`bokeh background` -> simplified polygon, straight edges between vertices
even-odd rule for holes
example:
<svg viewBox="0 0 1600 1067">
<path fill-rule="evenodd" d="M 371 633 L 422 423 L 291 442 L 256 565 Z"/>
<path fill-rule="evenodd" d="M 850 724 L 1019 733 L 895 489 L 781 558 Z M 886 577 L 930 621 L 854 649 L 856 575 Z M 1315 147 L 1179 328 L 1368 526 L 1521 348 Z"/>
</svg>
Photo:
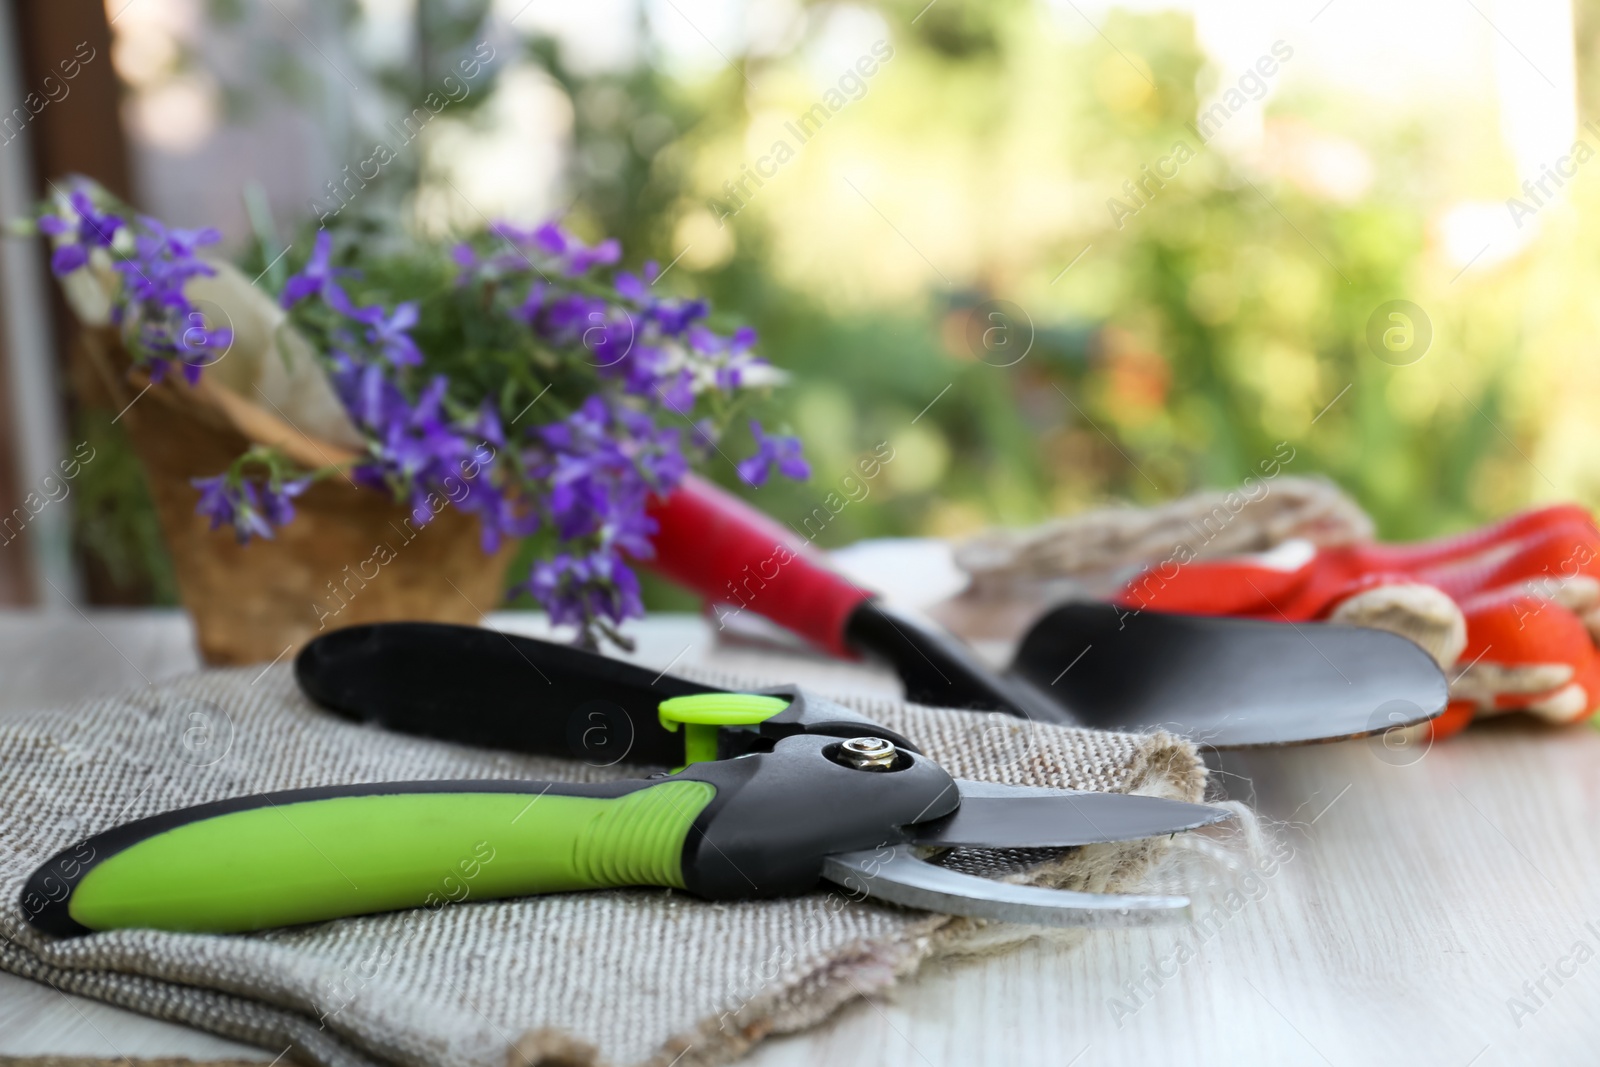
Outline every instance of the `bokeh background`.
<svg viewBox="0 0 1600 1067">
<path fill-rule="evenodd" d="M 1112 500 L 1156 502 L 1198 487 L 1234 484 L 1290 443 L 1289 473 L 1327 475 L 1355 495 L 1393 539 L 1441 534 L 1547 499 L 1600 503 L 1600 32 L 1600 5 L 1537 0 L 1394 3 L 1343 0 L 801 2 L 797 0 L 109 0 L 88 9 L 107 48 L 85 68 L 114 80 L 111 96 L 84 90 L 52 106 L 86 138 L 123 137 L 126 173 L 100 177 L 170 223 L 220 226 L 230 252 L 249 262 L 263 232 L 280 238 L 340 205 L 333 192 L 383 142 L 403 146 L 328 223 L 356 229 L 403 223 L 429 235 L 477 228 L 486 216 L 559 217 L 589 238 L 620 237 L 629 263 L 672 264 L 662 285 L 703 295 L 759 330 L 765 355 L 794 375 L 777 407 L 810 452 L 813 481 L 762 489 L 760 505 L 786 519 L 804 515 L 881 440 L 896 459 L 817 539 L 828 547 L 884 534 L 960 537 L 996 523 L 1026 524 Z M 138 470 L 107 414 L 66 402 L 52 424 L 51 345 L 28 344 L 16 317 L 48 299 L 43 281 L 6 288 L 13 449 L 22 459 L 83 439 L 117 459 L 88 465 L 68 504 L 33 531 L 33 564 L 98 603 L 171 603 L 176 593 Z M 26 91 L 39 29 L 24 16 L 10 31 L 12 95 Z M 28 203 L 42 175 L 0 146 L 8 212 Z M 488 56 L 477 79 L 446 78 L 466 55 Z M 51 600 L 53 586 L 33 582 L 12 597 Z"/>
</svg>

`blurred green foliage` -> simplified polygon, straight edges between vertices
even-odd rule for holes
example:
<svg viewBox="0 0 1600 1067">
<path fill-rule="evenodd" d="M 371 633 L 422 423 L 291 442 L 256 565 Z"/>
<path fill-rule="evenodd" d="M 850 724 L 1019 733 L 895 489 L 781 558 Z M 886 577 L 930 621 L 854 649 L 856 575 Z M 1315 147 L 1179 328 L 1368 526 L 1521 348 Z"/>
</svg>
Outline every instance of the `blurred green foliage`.
<svg viewBox="0 0 1600 1067">
<path fill-rule="evenodd" d="M 1469 272 L 1442 254 L 1432 227 L 1442 202 L 1473 195 L 1475 180 L 1510 175 L 1493 137 L 1438 123 L 1418 110 L 1358 114 L 1337 99 L 1286 91 L 1269 100 L 1264 121 L 1275 164 L 1249 165 L 1191 124 L 1224 91 L 1183 14 L 1112 12 L 1094 34 L 1062 32 L 1034 2 L 879 3 L 876 9 L 895 54 L 799 153 L 728 218 L 726 188 L 828 84 L 812 62 L 832 8 L 817 4 L 793 53 L 734 55 L 722 69 L 689 77 L 663 67 L 648 46 L 629 69 L 586 70 L 550 38 L 527 40 L 525 55 L 571 103 L 568 223 L 622 239 L 629 262 L 675 263 L 663 286 L 697 293 L 759 329 L 765 356 L 794 374 L 778 421 L 803 435 L 815 471 L 811 483 L 739 490 L 791 523 L 810 511 L 881 440 L 896 450 L 880 479 L 817 538 L 828 546 L 877 535 L 969 533 L 988 523 L 1028 523 L 1116 498 L 1151 503 L 1197 488 L 1239 482 L 1287 441 L 1296 451 L 1288 473 L 1328 475 L 1355 495 L 1391 539 L 1439 534 L 1557 494 L 1595 503 L 1597 489 L 1577 453 L 1591 440 L 1584 402 L 1600 383 L 1574 380 L 1568 342 L 1581 335 L 1596 258 L 1555 226 L 1518 260 Z M 415 21 L 433 50 L 380 75 L 398 103 L 428 88 L 430 58 L 473 39 L 488 6 L 417 0 Z M 1419 303 L 1432 321 L 1433 349 L 1409 367 L 1380 361 L 1367 343 L 1368 321 L 1382 304 L 1401 298 Z M 1007 301 L 1014 339 L 1032 338 L 1026 358 L 1004 367 L 978 344 L 993 301 Z M 1307 178 L 1301 161 L 1331 150 L 1371 169 L 1365 185 L 1341 192 Z M 388 211 L 449 170 L 425 161 L 370 209 Z M 1181 143 L 1190 150 L 1174 177 L 1128 192 Z M 1549 324 L 1531 323 L 1528 304 L 1542 306 Z M 734 486 L 731 462 L 710 473 Z M 489 107 L 450 120 L 481 123 Z"/>
<path fill-rule="evenodd" d="M 88 445 L 96 461 L 84 464 L 77 480 L 74 499 L 75 545 L 90 569 L 90 587 L 101 591 L 103 603 L 176 605 L 178 591 L 171 561 L 166 551 L 143 470 L 120 428 L 113 421 L 113 412 L 81 408 L 74 413 L 75 439 Z"/>
<path fill-rule="evenodd" d="M 874 440 L 889 439 L 901 463 L 865 506 L 849 509 L 822 539 L 831 545 L 870 535 L 966 531 L 990 522 L 1026 523 L 1114 498 L 1150 503 L 1200 487 L 1237 483 L 1286 440 L 1296 448 L 1290 473 L 1327 475 L 1355 494 L 1389 538 L 1417 537 L 1469 524 L 1524 503 L 1545 488 L 1518 452 L 1533 448 L 1506 406 L 1505 378 L 1514 373 L 1518 339 L 1503 310 L 1472 305 L 1476 293 L 1464 284 L 1446 305 L 1421 296 L 1442 286 L 1424 245 L 1440 159 L 1428 157 L 1431 142 L 1446 134 L 1407 116 L 1359 132 L 1378 170 L 1370 192 L 1348 202 L 1249 172 L 1201 140 L 1192 124 L 1205 94 L 1216 91 L 1186 16 L 1113 14 L 1100 37 L 1069 43 L 1036 33 L 1041 14 L 1032 4 L 941 4 L 907 31 L 898 6 L 885 7 L 895 35 L 894 87 L 854 119 L 889 137 L 939 139 L 960 155 L 1040 155 L 1045 180 L 1090 190 L 1057 239 L 975 251 L 965 271 L 971 288 L 944 285 L 930 274 L 919 296 L 833 303 L 782 269 L 780 232 L 806 226 L 804 202 L 737 216 L 733 256 L 693 280 L 721 306 L 740 310 L 760 328 L 769 356 L 797 374 L 788 402 L 817 466 L 813 486 L 763 489 L 760 502 L 779 517 L 804 513 Z M 1367 321 L 1383 302 L 1404 297 L 1423 299 L 1436 316 L 1434 366 L 1395 367 L 1376 358 L 1366 342 Z M 1000 368 L 975 349 L 967 310 L 995 297 L 1020 306 L 1035 342 L 1024 362 Z M 700 117 L 687 136 L 702 152 L 745 133 L 738 71 L 728 70 L 699 91 Z M 1104 201 L 1138 204 L 1123 190 L 1182 141 L 1195 155 L 1119 228 Z M 676 249 L 653 242 L 654 204 L 613 225 L 664 257 Z M 858 241 L 892 246 L 913 239 L 870 218 Z M 1397 379 L 1430 377 L 1423 400 L 1396 406 Z M 1289 99 L 1272 110 L 1337 116 L 1327 100 Z M 979 205 L 980 225 L 1007 226 Z"/>
</svg>

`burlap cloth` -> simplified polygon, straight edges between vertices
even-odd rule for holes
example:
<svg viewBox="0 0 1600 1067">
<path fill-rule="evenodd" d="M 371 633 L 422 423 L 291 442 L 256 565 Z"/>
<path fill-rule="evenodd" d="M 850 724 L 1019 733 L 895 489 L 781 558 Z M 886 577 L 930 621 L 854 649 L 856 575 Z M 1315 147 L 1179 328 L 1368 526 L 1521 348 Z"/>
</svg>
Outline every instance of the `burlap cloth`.
<svg viewBox="0 0 1600 1067">
<path fill-rule="evenodd" d="M 0 968 L 73 992 L 254 1044 L 306 1065 L 500 1066 L 504 1064 L 709 1064 L 729 1061 L 766 1036 L 812 1026 L 852 999 L 880 992 L 936 955 L 999 949 L 1038 932 L 854 901 L 827 889 L 781 901 L 713 905 L 666 890 L 632 890 L 453 904 L 436 910 L 375 915 L 246 936 L 206 936 L 130 929 L 53 942 L 25 924 L 17 895 L 34 866 L 82 836 L 171 808 L 257 791 L 386 780 L 503 777 L 589 781 L 642 773 L 639 767 L 602 768 L 421 740 L 345 723 L 302 698 L 286 666 L 197 673 L 120 696 L 0 719 Z M 877 697 L 843 697 L 842 702 L 912 738 L 954 775 L 1015 783 L 1129 791 L 1196 801 L 1206 774 L 1190 745 L 1170 736 L 1104 734 L 916 706 Z M 1165 840 L 1047 853 L 966 853 L 951 862 L 1070 888 L 1105 891 L 1133 888 Z M 685 672 L 727 685 L 733 680 L 708 672 Z"/>
</svg>

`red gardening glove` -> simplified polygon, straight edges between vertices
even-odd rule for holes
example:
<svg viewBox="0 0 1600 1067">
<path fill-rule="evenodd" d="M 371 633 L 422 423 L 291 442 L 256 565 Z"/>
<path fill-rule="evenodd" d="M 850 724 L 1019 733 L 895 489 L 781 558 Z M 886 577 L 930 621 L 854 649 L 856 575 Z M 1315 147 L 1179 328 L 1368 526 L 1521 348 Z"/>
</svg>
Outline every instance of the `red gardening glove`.
<svg viewBox="0 0 1600 1067">
<path fill-rule="evenodd" d="M 1446 712 L 1431 723 L 1435 738 L 1454 734 L 1476 717 L 1522 710 L 1561 724 L 1583 718 L 1600 706 L 1600 531 L 1587 511 L 1575 506 L 1557 506 L 1518 515 L 1475 532 L 1437 541 L 1395 545 L 1374 544 L 1317 549 L 1305 542 L 1291 542 L 1261 556 L 1185 563 L 1177 558 L 1150 569 L 1125 586 L 1116 599 L 1122 607 L 1296 622 L 1325 619 L 1387 629 L 1411 638 L 1435 656 L 1451 677 L 1451 702 Z"/>
</svg>

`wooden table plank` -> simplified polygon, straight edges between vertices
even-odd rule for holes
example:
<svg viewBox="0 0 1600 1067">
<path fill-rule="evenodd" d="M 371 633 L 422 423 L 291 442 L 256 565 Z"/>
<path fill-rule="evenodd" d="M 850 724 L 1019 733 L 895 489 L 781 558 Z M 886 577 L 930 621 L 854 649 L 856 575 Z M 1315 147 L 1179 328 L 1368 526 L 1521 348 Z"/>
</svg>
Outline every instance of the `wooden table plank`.
<svg viewBox="0 0 1600 1067">
<path fill-rule="evenodd" d="M 1600 953 L 1600 863 L 1595 836 L 1600 735 L 1582 726 L 1565 730 L 1484 728 L 1428 752 L 1412 765 L 1395 766 L 1378 741 L 1229 756 L 1223 763 L 1235 796 L 1253 789 L 1263 814 L 1276 820 L 1295 853 L 1209 938 L 1193 929 L 1093 932 L 1076 952 L 1043 945 L 979 964 L 941 968 L 901 992 L 892 1006 L 856 1006 L 817 1035 L 783 1039 L 758 1050 L 750 1063 L 766 1067 L 814 1062 L 1113 1064 L 1176 1062 L 1251 1064 L 1400 1062 L 1454 1066 L 1592 1061 L 1600 1025 L 1600 955 L 1581 963 L 1572 957 L 1577 941 Z M 1535 1003 L 1521 985 L 1542 980 L 1548 994 Z M 1194 948 L 1193 957 L 1179 962 L 1179 945 Z M 1512 997 L 1535 1010 L 1512 1012 Z"/>
</svg>

